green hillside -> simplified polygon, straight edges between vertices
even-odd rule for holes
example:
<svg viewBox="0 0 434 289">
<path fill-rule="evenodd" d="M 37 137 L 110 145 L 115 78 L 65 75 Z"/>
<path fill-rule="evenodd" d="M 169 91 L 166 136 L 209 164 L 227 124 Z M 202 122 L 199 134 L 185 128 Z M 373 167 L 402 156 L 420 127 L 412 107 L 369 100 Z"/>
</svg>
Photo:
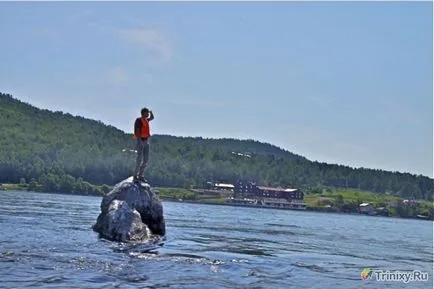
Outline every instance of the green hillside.
<svg viewBox="0 0 434 289">
<path fill-rule="evenodd" d="M 434 190 L 433 179 L 424 176 L 370 169 L 355 169 L 345 166 L 315 162 L 272 145 L 252 140 L 222 139 L 211 139 L 162 135 L 154 135 L 151 144 L 151 161 L 147 173 L 147 178 L 154 186 L 181 187 L 201 186 L 207 181 L 234 182 L 239 179 L 253 180 L 265 185 L 277 185 L 302 188 L 313 191 L 322 187 L 352 188 L 408 198 L 431 200 Z M 111 185 L 132 174 L 135 154 L 128 151 L 134 144 L 132 136 L 114 127 L 92 120 L 62 112 L 56 112 L 40 109 L 20 101 L 7 94 L 0 94 L 0 183 L 34 182 L 44 185 L 46 189 L 66 191 L 77 185 L 77 180 L 94 184 L 106 184 Z"/>
</svg>

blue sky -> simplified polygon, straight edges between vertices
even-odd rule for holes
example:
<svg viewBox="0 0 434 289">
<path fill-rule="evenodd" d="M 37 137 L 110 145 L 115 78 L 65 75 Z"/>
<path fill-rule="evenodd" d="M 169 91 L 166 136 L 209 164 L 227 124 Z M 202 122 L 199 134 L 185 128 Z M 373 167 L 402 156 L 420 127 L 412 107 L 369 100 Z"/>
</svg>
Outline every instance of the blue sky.
<svg viewBox="0 0 434 289">
<path fill-rule="evenodd" d="M 131 133 L 133 123 L 143 105 L 149 107 L 156 113 L 151 132 L 179 136 L 230 137 L 268 142 L 313 160 L 359 167 L 375 168 L 433 176 L 433 56 L 432 3 L 390 2 L 361 2 L 355 3 L 333 2 L 282 2 L 268 3 L 192 2 L 188 3 L 112 2 L 2 2 L 0 6 L 0 90 L 39 107 L 62 111 L 99 120 Z"/>
</svg>

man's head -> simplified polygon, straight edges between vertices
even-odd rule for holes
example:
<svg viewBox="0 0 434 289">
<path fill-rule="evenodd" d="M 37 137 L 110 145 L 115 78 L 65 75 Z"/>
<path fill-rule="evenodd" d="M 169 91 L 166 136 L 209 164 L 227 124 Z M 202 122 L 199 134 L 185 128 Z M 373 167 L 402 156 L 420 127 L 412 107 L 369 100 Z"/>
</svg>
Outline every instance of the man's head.
<svg viewBox="0 0 434 289">
<path fill-rule="evenodd" d="M 141 111 L 141 116 L 143 117 L 147 117 L 149 113 L 149 109 L 147 108 L 143 108 Z"/>
</svg>

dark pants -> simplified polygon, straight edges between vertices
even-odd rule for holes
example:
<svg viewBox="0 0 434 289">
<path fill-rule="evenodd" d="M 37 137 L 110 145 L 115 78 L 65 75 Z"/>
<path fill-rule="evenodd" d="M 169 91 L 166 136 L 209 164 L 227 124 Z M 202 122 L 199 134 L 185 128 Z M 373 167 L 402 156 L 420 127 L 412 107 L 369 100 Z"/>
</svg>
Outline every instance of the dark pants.
<svg viewBox="0 0 434 289">
<path fill-rule="evenodd" d="M 136 148 L 137 152 L 136 165 L 134 173 L 134 176 L 139 177 L 143 177 L 144 175 L 144 170 L 146 167 L 148 163 L 149 159 L 149 153 L 150 147 L 149 138 L 148 138 L 144 140 L 140 139 L 137 139 Z"/>
</svg>

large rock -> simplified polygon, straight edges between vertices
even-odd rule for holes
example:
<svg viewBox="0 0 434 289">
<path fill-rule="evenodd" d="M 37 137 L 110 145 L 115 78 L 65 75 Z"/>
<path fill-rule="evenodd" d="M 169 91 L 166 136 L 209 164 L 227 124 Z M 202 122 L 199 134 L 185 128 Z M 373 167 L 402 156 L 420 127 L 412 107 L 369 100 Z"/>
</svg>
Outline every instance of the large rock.
<svg viewBox="0 0 434 289">
<path fill-rule="evenodd" d="M 101 237 L 111 240 L 126 242 L 143 242 L 151 239 L 155 236 L 165 236 L 165 222 L 163 214 L 163 208 L 160 200 L 146 183 L 134 183 L 131 177 L 114 186 L 113 190 L 103 197 L 101 204 L 101 212 L 97 219 L 96 223 L 93 227 L 94 231 L 99 233 Z"/>
</svg>

